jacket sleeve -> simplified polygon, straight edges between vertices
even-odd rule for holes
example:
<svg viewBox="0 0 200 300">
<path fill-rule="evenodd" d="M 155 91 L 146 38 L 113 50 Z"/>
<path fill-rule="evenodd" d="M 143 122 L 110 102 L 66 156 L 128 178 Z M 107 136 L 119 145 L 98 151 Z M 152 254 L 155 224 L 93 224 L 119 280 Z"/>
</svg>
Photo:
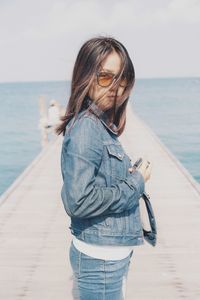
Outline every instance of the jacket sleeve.
<svg viewBox="0 0 200 300">
<path fill-rule="evenodd" d="M 89 218 L 101 215 L 108 215 L 112 213 L 119 213 L 125 210 L 129 210 L 138 203 L 141 196 L 144 190 L 144 180 L 140 172 L 136 171 L 126 178 L 111 186 L 112 187 L 98 186 L 95 183 L 95 175 L 97 172 L 101 163 L 103 152 L 103 145 L 101 135 L 101 130 L 98 123 L 90 117 L 84 117 L 76 121 L 77 123 L 72 130 L 72 134 L 67 137 L 63 142 L 61 161 L 63 181 L 63 185 L 61 193 L 62 200 L 66 211 L 68 215 L 80 218 Z"/>
</svg>

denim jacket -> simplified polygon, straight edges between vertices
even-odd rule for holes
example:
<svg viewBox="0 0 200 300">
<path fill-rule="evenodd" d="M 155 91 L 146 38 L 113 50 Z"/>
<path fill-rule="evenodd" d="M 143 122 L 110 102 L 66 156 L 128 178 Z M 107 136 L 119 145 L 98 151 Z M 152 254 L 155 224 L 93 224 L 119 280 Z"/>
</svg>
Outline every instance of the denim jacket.
<svg viewBox="0 0 200 300">
<path fill-rule="evenodd" d="M 139 206 L 139 199 L 144 191 L 144 180 L 142 175 L 137 171 L 131 174 L 128 170 L 131 166 L 130 159 L 124 150 L 114 130 L 115 125 L 108 126 L 108 121 L 106 117 L 106 113 L 102 112 L 96 104 L 87 98 L 87 102 L 90 106 L 90 112 L 85 109 L 79 112 L 77 120 L 71 119 L 67 126 L 62 146 L 61 159 L 61 168 L 63 180 L 63 184 L 61 195 L 65 210 L 71 218 L 71 233 L 79 239 L 89 243 L 101 245 L 139 245 L 144 243 L 142 226 L 140 217 Z"/>
</svg>

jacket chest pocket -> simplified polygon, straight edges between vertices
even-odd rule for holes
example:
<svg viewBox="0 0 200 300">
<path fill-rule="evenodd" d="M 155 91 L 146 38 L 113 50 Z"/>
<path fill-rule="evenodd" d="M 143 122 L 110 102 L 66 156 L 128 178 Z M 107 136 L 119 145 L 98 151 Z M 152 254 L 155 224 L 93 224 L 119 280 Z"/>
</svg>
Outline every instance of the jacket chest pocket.
<svg viewBox="0 0 200 300">
<path fill-rule="evenodd" d="M 115 178 L 125 178 L 126 176 L 126 157 L 123 149 L 120 144 L 108 144 L 110 145 L 106 145 L 107 155 L 106 168 L 106 172 L 110 175 Z"/>
</svg>

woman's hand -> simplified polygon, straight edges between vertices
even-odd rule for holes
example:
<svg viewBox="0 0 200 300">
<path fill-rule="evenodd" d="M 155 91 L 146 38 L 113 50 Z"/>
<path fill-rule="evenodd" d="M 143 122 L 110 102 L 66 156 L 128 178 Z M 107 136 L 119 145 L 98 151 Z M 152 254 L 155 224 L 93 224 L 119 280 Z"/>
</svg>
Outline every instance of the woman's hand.
<svg viewBox="0 0 200 300">
<path fill-rule="evenodd" d="M 143 160 L 139 168 L 135 169 L 138 170 L 140 172 L 143 177 L 145 182 L 149 180 L 151 175 L 152 165 L 148 160 L 144 159 Z M 129 172 L 131 173 L 135 170 L 132 166 L 130 169 L 129 167 Z"/>
</svg>

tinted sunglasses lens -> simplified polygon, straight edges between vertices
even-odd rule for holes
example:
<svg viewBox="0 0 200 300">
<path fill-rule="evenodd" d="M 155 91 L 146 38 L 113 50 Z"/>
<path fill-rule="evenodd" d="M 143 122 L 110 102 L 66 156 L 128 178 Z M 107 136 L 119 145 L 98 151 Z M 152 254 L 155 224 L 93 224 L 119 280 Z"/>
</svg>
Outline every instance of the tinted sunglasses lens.
<svg viewBox="0 0 200 300">
<path fill-rule="evenodd" d="M 108 86 L 112 83 L 113 79 L 113 76 L 110 74 L 109 74 L 102 73 L 98 74 L 98 84 L 103 87 L 107 87 Z"/>
</svg>

